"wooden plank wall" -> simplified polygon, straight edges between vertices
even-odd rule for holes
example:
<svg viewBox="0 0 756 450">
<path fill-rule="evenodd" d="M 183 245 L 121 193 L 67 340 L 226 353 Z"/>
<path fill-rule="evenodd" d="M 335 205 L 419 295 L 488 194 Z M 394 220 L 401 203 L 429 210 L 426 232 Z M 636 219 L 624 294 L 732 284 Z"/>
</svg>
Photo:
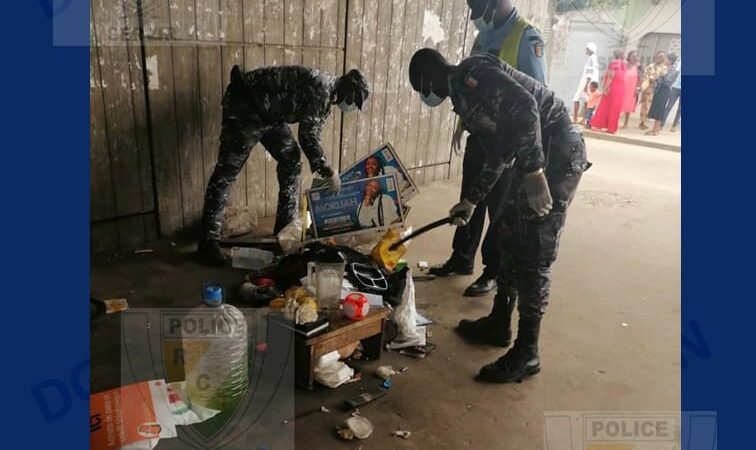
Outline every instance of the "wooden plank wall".
<svg viewBox="0 0 756 450">
<path fill-rule="evenodd" d="M 134 0 L 92 0 L 91 180 L 94 249 L 132 247 L 157 236 L 170 236 L 180 232 L 196 237 L 206 185 L 216 162 L 221 124 L 220 104 L 232 65 L 241 64 L 247 71 L 264 65 L 305 64 L 338 75 L 355 67 L 365 72 L 374 91 L 363 112 L 344 115 L 335 107 L 323 135 L 323 145 L 330 160 L 343 169 L 384 142 L 391 142 L 419 184 L 459 175 L 461 161 L 451 153 L 450 142 L 456 121 L 449 102 L 435 109 L 425 107 L 410 87 L 407 70 L 411 56 L 419 47 L 434 47 L 456 63 L 469 53 L 475 33 L 465 0 L 142 0 L 143 43 L 138 37 L 139 20 Z M 234 187 L 227 210 L 226 233 L 233 234 L 251 231 L 261 218 L 274 215 L 277 201 L 276 164 L 258 144 Z M 101 39 L 115 28 L 132 29 L 122 45 L 107 45 Z M 521 0 L 524 15 L 540 21 L 540 10 Z M 312 179 L 305 165 L 304 186 Z"/>
<path fill-rule="evenodd" d="M 149 141 L 146 119 L 146 108 L 139 36 L 122 32 L 136 27 L 135 17 L 122 1 L 106 0 L 91 0 L 90 5 L 90 154 L 91 242 L 93 251 L 112 250 L 120 248 L 131 248 L 157 237 L 157 231 Z"/>
<path fill-rule="evenodd" d="M 341 142 L 341 163 L 344 168 L 385 142 L 391 142 L 405 165 L 412 169 L 413 176 L 418 184 L 447 178 L 449 173 L 451 132 L 454 119 L 449 102 L 436 109 L 425 107 L 411 88 L 407 73 L 410 58 L 416 50 L 422 47 L 434 47 L 456 63 L 464 53 L 469 12 L 465 0 L 398 0 L 375 2 L 368 0 L 349 0 L 347 14 L 346 71 L 356 67 L 362 70 L 371 82 L 372 95 L 364 111 L 360 114 L 345 115 Z"/>
<path fill-rule="evenodd" d="M 246 71 L 266 65 L 305 64 L 339 75 L 343 70 L 345 0 L 152 0 L 153 6 L 144 14 L 145 50 L 150 72 L 149 101 L 151 110 L 161 234 L 168 235 L 184 230 L 196 231 L 201 214 L 204 191 L 216 161 L 221 123 L 221 100 L 232 66 L 239 63 Z M 233 188 L 226 214 L 226 233 L 233 234 L 247 232 L 256 226 L 261 217 L 274 215 L 277 203 L 276 162 L 258 145 L 253 150 L 246 166 Z M 340 114 L 333 114 L 324 130 L 324 146 L 331 156 L 338 155 Z M 311 179 L 310 173 L 305 173 L 303 184 Z"/>
</svg>

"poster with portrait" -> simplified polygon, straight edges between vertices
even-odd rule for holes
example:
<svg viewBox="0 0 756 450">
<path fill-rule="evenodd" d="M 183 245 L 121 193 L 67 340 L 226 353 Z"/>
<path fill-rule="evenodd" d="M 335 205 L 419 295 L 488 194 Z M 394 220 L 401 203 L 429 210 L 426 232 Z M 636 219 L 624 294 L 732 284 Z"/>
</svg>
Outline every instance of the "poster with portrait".
<svg viewBox="0 0 756 450">
<path fill-rule="evenodd" d="M 307 191 L 309 206 L 315 238 L 319 239 L 331 236 L 381 231 L 394 226 L 401 226 L 405 223 L 398 187 L 397 173 L 390 174 L 344 182 L 339 193 L 335 194 L 330 193 L 327 188 L 312 189 Z"/>
<path fill-rule="evenodd" d="M 406 207 L 408 201 L 415 196 L 419 192 L 417 187 L 391 145 L 388 143 L 372 152 L 342 172 L 341 175 L 342 182 L 346 182 L 384 175 L 396 174 L 399 188 L 400 196 L 402 204 Z"/>
</svg>

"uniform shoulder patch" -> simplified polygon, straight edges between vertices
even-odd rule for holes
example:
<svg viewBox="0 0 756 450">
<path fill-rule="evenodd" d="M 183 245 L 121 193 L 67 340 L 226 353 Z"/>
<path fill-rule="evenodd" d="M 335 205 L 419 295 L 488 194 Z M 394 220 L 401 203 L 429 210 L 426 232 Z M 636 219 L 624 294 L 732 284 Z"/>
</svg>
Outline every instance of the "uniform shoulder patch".
<svg viewBox="0 0 756 450">
<path fill-rule="evenodd" d="M 539 58 L 543 58 L 544 48 L 544 43 L 540 41 L 532 43 L 534 55 Z"/>
</svg>

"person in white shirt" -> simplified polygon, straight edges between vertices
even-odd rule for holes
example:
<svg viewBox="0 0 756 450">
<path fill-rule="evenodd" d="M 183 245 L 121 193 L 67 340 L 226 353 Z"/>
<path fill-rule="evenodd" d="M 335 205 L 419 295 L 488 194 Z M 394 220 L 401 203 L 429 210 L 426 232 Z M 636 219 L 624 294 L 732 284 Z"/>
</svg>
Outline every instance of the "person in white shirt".
<svg viewBox="0 0 756 450">
<path fill-rule="evenodd" d="M 371 180 L 366 183 L 363 200 L 358 209 L 358 218 L 360 226 L 364 228 L 371 228 L 388 226 L 399 219 L 399 215 L 396 204 L 391 196 L 383 193 L 380 184 L 378 180 Z"/>
<path fill-rule="evenodd" d="M 597 47 L 595 43 L 589 42 L 586 46 L 585 51 L 587 58 L 584 66 L 582 75 L 575 94 L 573 98 L 573 122 L 577 124 L 580 110 L 580 104 L 586 102 L 588 95 L 588 87 L 592 81 L 598 81 L 599 75 L 599 71 L 598 58 L 596 53 Z"/>
</svg>

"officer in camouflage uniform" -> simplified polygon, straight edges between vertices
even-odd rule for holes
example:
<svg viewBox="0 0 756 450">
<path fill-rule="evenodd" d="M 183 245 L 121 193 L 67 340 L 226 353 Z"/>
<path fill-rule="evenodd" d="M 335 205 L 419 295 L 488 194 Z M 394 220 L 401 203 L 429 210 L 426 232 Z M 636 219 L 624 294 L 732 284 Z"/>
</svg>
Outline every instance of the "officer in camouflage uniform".
<svg viewBox="0 0 756 450">
<path fill-rule="evenodd" d="M 300 144 L 309 162 L 311 171 L 326 179 L 332 192 L 339 191 L 341 183 L 338 173 L 328 163 L 320 144 L 322 129 L 334 103 L 346 112 L 361 109 L 369 94 L 368 80 L 356 69 L 343 76 L 337 78 L 314 69 L 300 66 L 267 67 L 244 73 L 234 65 L 222 103 L 223 114 L 218 161 L 206 190 L 202 221 L 202 239 L 198 246 L 198 254 L 204 262 L 214 265 L 224 264 L 225 258 L 219 246 L 223 222 L 223 213 L 230 189 L 244 165 L 253 147 L 260 141 L 277 162 L 277 175 L 279 187 L 279 196 L 274 233 L 278 232 L 295 218 L 298 210 L 301 169 Z M 288 123 L 299 123 L 298 144 L 289 127 Z"/>
<path fill-rule="evenodd" d="M 519 13 L 510 0 L 467 0 L 470 11 L 470 19 L 479 31 L 472 48 L 472 54 L 489 53 L 508 63 L 518 70 L 545 84 L 544 41 L 538 30 Z M 452 244 L 453 250 L 451 257 L 442 265 L 432 267 L 429 272 L 441 277 L 456 274 L 465 275 L 473 273 L 475 255 L 482 240 L 481 252 L 484 269 L 482 273 L 464 292 L 464 296 L 484 296 L 495 290 L 500 257 L 499 246 L 499 233 L 490 226 L 495 223 L 503 208 L 503 189 L 507 183 L 506 177 L 502 177 L 486 198 L 478 204 L 468 225 L 456 228 Z M 484 161 L 481 145 L 475 135 L 471 134 L 466 141 L 462 170 L 462 185 L 472 182 L 480 171 Z M 452 146 L 456 152 L 461 148 L 462 126 L 458 125 L 455 132 Z M 509 289 L 497 295 L 509 295 L 509 303 L 513 309 L 516 302 L 516 290 Z M 490 225 L 484 234 L 484 226 L 487 213 Z"/>
<path fill-rule="evenodd" d="M 478 177 L 462 189 L 462 201 L 451 209 L 450 214 L 458 226 L 464 225 L 472 215 L 474 207 L 492 190 L 509 166 L 514 167 L 506 179 L 509 184 L 505 191 L 505 205 L 496 225 L 502 236 L 502 257 L 497 280 L 500 291 L 513 283 L 519 292 L 518 307 L 520 318 L 517 338 L 512 348 L 499 360 L 482 368 L 478 380 L 494 382 L 519 381 L 540 371 L 538 341 L 541 319 L 549 299 L 550 269 L 555 259 L 567 209 L 574 197 L 581 175 L 589 166 L 581 133 L 572 124 L 565 104 L 542 84 L 491 55 L 473 55 L 456 66 L 449 65 L 439 53 L 431 49 L 421 49 L 413 57 L 410 64 L 410 82 L 426 104 L 439 104 L 447 97 L 451 97 L 454 108 L 466 128 L 480 138 L 486 159 Z M 511 339 L 505 298 L 496 296 L 491 314 L 475 321 L 462 320 L 457 331 L 469 340 L 506 347 Z"/>
</svg>

